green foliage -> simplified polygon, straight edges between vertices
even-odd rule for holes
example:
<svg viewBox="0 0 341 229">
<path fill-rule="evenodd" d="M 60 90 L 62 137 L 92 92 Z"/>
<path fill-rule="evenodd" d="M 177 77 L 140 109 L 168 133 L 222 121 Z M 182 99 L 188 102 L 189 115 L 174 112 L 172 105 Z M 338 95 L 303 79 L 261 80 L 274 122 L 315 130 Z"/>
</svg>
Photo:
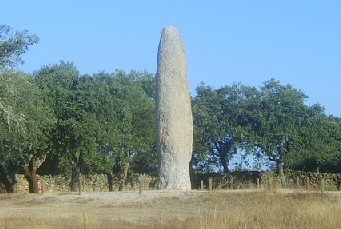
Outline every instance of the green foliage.
<svg viewBox="0 0 341 229">
<path fill-rule="evenodd" d="M 194 132 L 195 138 L 193 163 L 196 169 L 204 171 L 213 171 L 222 166 L 225 172 L 228 171 L 227 165 L 237 150 L 255 154 L 257 159 L 265 156 L 276 162 L 278 171 L 282 173 L 285 165 L 287 168 L 314 169 L 318 166 L 326 168 L 336 168 L 340 164 L 340 134 L 340 119 L 335 117 L 327 117 L 324 113 L 324 109 L 319 105 L 307 106 L 305 102 L 307 95 L 289 85 L 282 85 L 279 81 L 272 79 L 263 84 L 259 89 L 238 84 L 222 87 L 216 90 L 202 83 L 197 88 L 197 96 L 193 98 Z"/>
<path fill-rule="evenodd" d="M 229 162 L 238 149 L 244 149 L 249 148 L 249 142 L 247 141 L 251 123 L 249 112 L 253 104 L 249 103 L 258 94 L 255 88 L 250 87 L 239 84 L 234 84 L 231 86 L 226 86 L 216 90 L 201 83 L 197 88 L 197 96 L 193 100 L 194 128 L 195 143 L 194 156 L 195 164 L 198 165 L 200 161 L 205 161 L 205 158 L 209 159 L 210 163 L 214 163 L 218 167 L 223 166 L 224 172 L 228 172 L 228 168 Z M 210 165 L 202 165 L 206 167 Z"/>
<path fill-rule="evenodd" d="M 313 171 L 319 166 L 320 171 L 333 172 L 340 172 L 341 158 L 340 159 L 341 145 L 341 127 L 339 123 L 340 118 L 325 115 L 323 108 L 318 105 L 310 106 L 305 125 L 300 130 L 300 142 L 302 146 L 298 151 L 296 158 L 292 157 L 288 158 L 288 164 L 295 169 Z"/>
<path fill-rule="evenodd" d="M 154 161 L 155 153 L 152 153 L 155 140 L 154 125 L 155 107 L 151 89 L 154 81 L 150 74 L 141 74 L 136 72 L 126 75 L 123 71 L 118 71 L 114 74 L 100 73 L 90 76 L 80 76 L 73 64 L 62 62 L 56 65 L 44 67 L 35 73 L 36 84 L 43 92 L 45 101 L 51 106 L 57 119 L 56 126 L 53 132 L 52 140 L 57 154 L 58 154 L 61 171 L 95 172 L 102 172 L 110 174 L 114 172 L 120 173 L 124 170 L 143 161 Z M 146 168 L 150 171 L 150 166 L 140 166 L 141 172 Z"/>
<path fill-rule="evenodd" d="M 255 116 L 256 124 L 253 129 L 255 138 L 255 146 L 259 148 L 264 154 L 268 156 L 270 160 L 275 161 L 280 169 L 284 162 L 285 158 L 288 154 L 297 152 L 297 148 L 303 147 L 298 144 L 299 132 L 300 129 L 303 124 L 307 108 L 305 104 L 306 95 L 300 91 L 295 89 L 290 85 L 281 85 L 279 81 L 272 79 L 266 82 L 260 89 L 260 95 L 258 101 L 258 110 L 255 111 Z"/>
<path fill-rule="evenodd" d="M 336 159 L 336 155 L 340 150 L 340 128 L 337 124 L 335 118 L 326 116 L 323 109 L 320 105 L 316 104 L 310 107 L 305 104 L 306 95 L 289 85 L 281 85 L 279 81 L 271 80 L 264 83 L 264 85 L 261 89 L 260 108 L 257 117 L 259 127 L 254 129 L 256 136 L 256 146 L 260 148 L 270 159 L 276 162 L 279 166 L 284 165 L 288 168 L 297 168 L 314 170 L 316 167 L 328 164 Z"/>
<path fill-rule="evenodd" d="M 23 63 L 21 55 L 27 51 L 29 46 L 39 42 L 39 38 L 35 35 L 30 35 L 27 30 L 21 31 L 13 31 L 12 28 L 6 25 L 0 25 L 0 71 L 3 71 L 7 70 L 12 69 L 18 65 Z"/>
<path fill-rule="evenodd" d="M 41 93 L 38 89 L 32 82 L 32 78 L 26 74 L 20 73 L 15 73 L 5 72 L 0 77 L 0 125 L 1 130 L 0 139 L 1 143 L 0 150 L 0 163 L 5 164 L 12 164 L 12 171 L 18 171 L 20 168 L 31 160 L 36 160 L 44 158 L 48 152 L 51 128 L 55 122 L 54 116 L 49 108 L 43 101 Z"/>
<path fill-rule="evenodd" d="M 151 167 L 156 167 L 154 150 L 155 134 L 155 104 L 153 99 L 146 88 L 152 88 L 151 84 L 155 81 L 150 79 L 150 75 L 141 76 L 139 73 L 133 72 L 127 75 L 121 71 L 117 71 L 114 75 L 109 75 L 104 73 L 94 76 L 95 79 L 98 78 L 108 87 L 112 101 L 110 104 L 115 105 L 110 108 L 109 113 L 113 115 L 111 120 L 107 120 L 109 124 L 109 129 L 106 135 L 106 142 L 102 145 L 107 145 L 108 152 L 114 159 L 109 160 L 109 168 L 121 173 L 123 169 L 132 164 L 132 168 L 139 168 L 141 172 L 150 171 Z M 153 161 L 152 164 L 146 162 Z"/>
</svg>

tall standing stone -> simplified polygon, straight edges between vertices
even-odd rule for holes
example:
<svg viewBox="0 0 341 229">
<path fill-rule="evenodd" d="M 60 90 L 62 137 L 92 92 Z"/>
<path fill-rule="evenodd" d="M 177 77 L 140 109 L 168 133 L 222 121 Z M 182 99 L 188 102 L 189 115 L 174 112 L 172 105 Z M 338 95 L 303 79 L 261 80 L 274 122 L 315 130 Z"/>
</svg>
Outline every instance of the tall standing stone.
<svg viewBox="0 0 341 229">
<path fill-rule="evenodd" d="M 185 50 L 180 34 L 175 27 L 170 26 L 164 28 L 162 32 L 158 51 L 157 74 L 157 124 L 158 150 L 160 154 L 160 159 L 159 176 L 160 180 L 159 189 L 185 190 L 190 190 L 191 188 L 189 173 L 189 163 L 191 159 L 193 140 L 193 120 L 190 99 L 189 85 L 186 65 Z"/>
</svg>

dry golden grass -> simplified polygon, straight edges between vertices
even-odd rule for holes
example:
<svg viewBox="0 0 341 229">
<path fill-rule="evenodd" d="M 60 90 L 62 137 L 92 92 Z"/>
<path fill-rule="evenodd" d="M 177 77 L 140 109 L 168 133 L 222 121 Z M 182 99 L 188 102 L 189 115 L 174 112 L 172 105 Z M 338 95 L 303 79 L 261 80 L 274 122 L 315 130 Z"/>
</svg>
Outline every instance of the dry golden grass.
<svg viewBox="0 0 341 229">
<path fill-rule="evenodd" d="M 0 228 L 51 228 L 55 229 L 62 228 L 310 228 L 341 228 L 341 193 L 282 193 L 247 191 L 225 191 L 209 193 L 197 192 L 155 192 L 145 192 L 140 196 L 136 193 L 87 193 L 80 196 L 72 194 L 58 194 L 28 195 L 8 194 L 0 195 Z"/>
</svg>

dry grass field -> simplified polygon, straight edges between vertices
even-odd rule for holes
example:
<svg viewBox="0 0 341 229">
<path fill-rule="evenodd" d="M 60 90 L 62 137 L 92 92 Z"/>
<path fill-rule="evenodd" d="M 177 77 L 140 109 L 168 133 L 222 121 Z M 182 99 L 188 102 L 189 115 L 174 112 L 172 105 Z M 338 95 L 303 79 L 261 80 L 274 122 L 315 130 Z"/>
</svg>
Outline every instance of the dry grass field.
<svg viewBox="0 0 341 229">
<path fill-rule="evenodd" d="M 55 229 L 62 228 L 121 228 L 310 228 L 341 228 L 341 193 L 326 193 L 322 194 L 316 193 L 262 192 L 244 190 L 246 191 L 216 191 L 212 193 L 195 191 L 189 192 L 147 191 L 140 195 L 135 192 L 89 193 L 84 193 L 80 196 L 75 194 L 66 193 L 47 193 L 42 195 L 18 194 L 0 194 L 0 228 L 51 228 Z"/>
</svg>

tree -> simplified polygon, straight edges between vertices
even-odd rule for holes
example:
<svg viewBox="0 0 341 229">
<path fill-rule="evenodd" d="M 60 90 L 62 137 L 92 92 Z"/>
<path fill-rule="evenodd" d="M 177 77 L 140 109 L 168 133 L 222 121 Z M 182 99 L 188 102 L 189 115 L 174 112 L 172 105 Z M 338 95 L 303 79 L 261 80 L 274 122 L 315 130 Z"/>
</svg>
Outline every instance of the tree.
<svg viewBox="0 0 341 229">
<path fill-rule="evenodd" d="M 198 161 L 215 160 L 216 167 L 222 166 L 224 172 L 229 172 L 228 168 L 229 162 L 239 149 L 248 148 L 247 136 L 250 128 L 250 117 L 248 112 L 252 107 L 251 101 L 257 94 L 257 89 L 239 84 L 234 84 L 231 86 L 226 86 L 216 90 L 202 83 L 197 88 L 197 96 L 193 100 L 194 128 L 195 141 L 194 154 L 194 160 L 197 160 L 196 165 Z"/>
<path fill-rule="evenodd" d="M 115 160 L 115 164 L 113 167 L 113 172 L 120 174 L 120 191 L 124 188 L 128 175 L 130 169 L 136 167 L 136 161 L 142 161 L 141 155 L 146 156 L 145 161 L 148 161 L 153 154 L 149 153 L 154 149 L 155 139 L 155 102 L 151 96 L 153 91 L 149 89 L 150 95 L 148 95 L 145 89 L 146 87 L 141 86 L 141 82 L 140 79 L 136 79 L 136 72 L 126 75 L 123 71 L 118 71 L 108 84 L 113 97 L 117 102 L 116 113 L 118 118 L 117 123 L 112 123 L 118 131 L 118 135 L 110 141 L 111 148 L 114 149 Z"/>
<path fill-rule="evenodd" d="M 258 101 L 257 108 L 254 112 L 254 117 L 255 123 L 253 124 L 255 146 L 259 148 L 264 154 L 268 156 L 270 160 L 276 163 L 278 172 L 284 179 L 284 163 L 286 159 L 290 154 L 295 152 L 302 147 L 299 143 L 299 131 L 304 121 L 304 117 L 306 113 L 307 107 L 304 102 L 307 97 L 305 94 L 289 85 L 281 85 L 279 81 L 272 79 L 265 82 L 260 91 L 260 96 Z"/>
<path fill-rule="evenodd" d="M 14 73 L 8 72 L 1 75 L 0 79 L 1 91 L 0 96 L 1 132 L 1 143 L 0 161 L 3 177 L 7 186 L 7 191 L 12 192 L 14 183 L 13 174 L 19 171 L 23 168 L 25 172 L 25 176 L 29 182 L 29 192 L 38 192 L 38 186 L 36 172 L 46 156 L 48 152 L 47 148 L 49 140 L 51 127 L 54 121 L 53 116 L 49 109 L 43 101 L 39 90 L 32 83 L 32 78 L 26 74 L 20 73 Z"/>
<path fill-rule="evenodd" d="M 324 109 L 320 104 L 315 104 L 309 108 L 306 114 L 304 123 L 299 131 L 299 142 L 302 147 L 296 151 L 298 152 L 295 158 L 289 156 L 287 164 L 295 169 L 314 171 L 319 166 L 320 171 L 331 172 L 339 172 L 338 163 L 340 162 L 341 142 L 341 127 L 339 123 L 339 118 L 325 115 Z"/>
<path fill-rule="evenodd" d="M 82 94 L 86 93 L 88 95 L 82 97 L 83 99 L 84 109 L 91 113 L 96 121 L 96 135 L 94 135 L 94 143 L 91 154 L 84 158 L 88 168 L 87 172 L 104 173 L 108 176 L 109 191 L 113 191 L 113 166 L 116 162 L 115 154 L 116 150 L 114 147 L 115 143 L 121 139 L 121 134 L 119 133 L 118 126 L 120 124 L 119 117 L 119 108 L 121 105 L 121 101 L 120 101 L 112 95 L 111 85 L 113 76 L 103 72 L 102 73 L 96 74 L 91 77 L 89 76 L 85 77 L 81 84 L 80 89 Z"/>
<path fill-rule="evenodd" d="M 132 169 L 141 172 L 149 169 L 156 164 L 148 165 L 147 161 L 153 161 L 154 156 L 152 151 L 155 140 L 154 126 L 155 116 L 155 106 L 154 100 L 151 96 L 153 93 L 152 85 L 153 81 L 149 74 L 145 75 L 137 72 L 133 72 L 127 75 L 122 71 L 117 71 L 116 73 L 110 74 L 103 72 L 90 77 L 92 86 L 86 88 L 87 93 L 92 94 L 85 102 L 90 105 L 89 101 L 97 101 L 90 106 L 96 108 L 94 111 L 100 130 L 96 141 L 98 153 L 92 153 L 92 155 L 101 157 L 94 160 L 88 160 L 87 164 L 92 172 L 104 172 L 108 176 L 109 190 L 113 191 L 113 179 L 116 174 L 120 181 L 120 191 L 124 188 L 129 173 Z"/>
<path fill-rule="evenodd" d="M 24 53 L 28 50 L 29 46 L 39 42 L 38 36 L 34 35 L 30 35 L 27 30 L 21 31 L 14 31 L 10 26 L 6 25 L 0 25 L 0 72 L 1 72 L 15 68 L 19 64 L 23 64 L 24 62 L 21 57 L 23 53 Z"/>
<path fill-rule="evenodd" d="M 35 77 L 36 83 L 44 95 L 46 102 L 50 105 L 57 120 L 56 125 L 53 131 L 53 138 L 54 146 L 60 157 L 67 158 L 67 160 L 70 164 L 72 172 L 71 175 L 72 180 L 71 185 L 72 191 L 80 190 L 80 171 L 84 156 L 94 144 L 94 138 L 95 130 L 92 129 L 93 126 L 91 114 L 82 109 L 82 102 L 85 101 L 81 99 L 83 95 L 79 90 L 80 84 L 80 75 L 72 63 L 63 62 L 52 66 L 46 66 L 35 73 Z M 87 129 L 89 132 L 85 133 Z"/>
<path fill-rule="evenodd" d="M 223 87 L 216 90 L 202 83 L 197 88 L 197 96 L 193 98 L 194 132 L 195 138 L 193 163 L 196 167 L 205 171 L 215 171 L 222 165 L 224 173 L 228 171 L 228 162 L 240 148 L 247 153 L 254 153 L 257 159 L 266 156 L 276 164 L 278 174 L 284 179 L 284 168 L 299 168 L 310 169 L 317 166 L 324 168 L 336 167 L 340 161 L 340 122 L 338 118 L 326 116 L 323 108 L 319 105 L 307 106 L 305 102 L 307 95 L 289 85 L 282 85 L 279 81 L 272 79 L 267 81 L 258 89 L 238 84 Z"/>
<path fill-rule="evenodd" d="M 53 108 L 57 121 L 56 127 L 53 132 L 53 138 L 54 144 L 60 158 L 66 158 L 60 161 L 71 163 L 62 165 L 71 168 L 71 185 L 73 192 L 80 188 L 80 173 L 101 172 L 107 173 L 109 184 L 113 184 L 113 173 L 119 173 L 121 181 L 121 190 L 124 186 L 131 166 L 134 162 L 134 158 L 142 152 L 146 152 L 150 150 L 154 141 L 154 100 L 144 91 L 151 86 L 144 82 L 145 78 L 135 71 L 131 76 L 119 71 L 114 74 L 101 73 L 90 76 L 80 76 L 75 67 L 69 63 L 63 62 L 53 66 L 47 66 L 35 73 L 36 83 L 43 92 L 47 101 Z"/>
</svg>

